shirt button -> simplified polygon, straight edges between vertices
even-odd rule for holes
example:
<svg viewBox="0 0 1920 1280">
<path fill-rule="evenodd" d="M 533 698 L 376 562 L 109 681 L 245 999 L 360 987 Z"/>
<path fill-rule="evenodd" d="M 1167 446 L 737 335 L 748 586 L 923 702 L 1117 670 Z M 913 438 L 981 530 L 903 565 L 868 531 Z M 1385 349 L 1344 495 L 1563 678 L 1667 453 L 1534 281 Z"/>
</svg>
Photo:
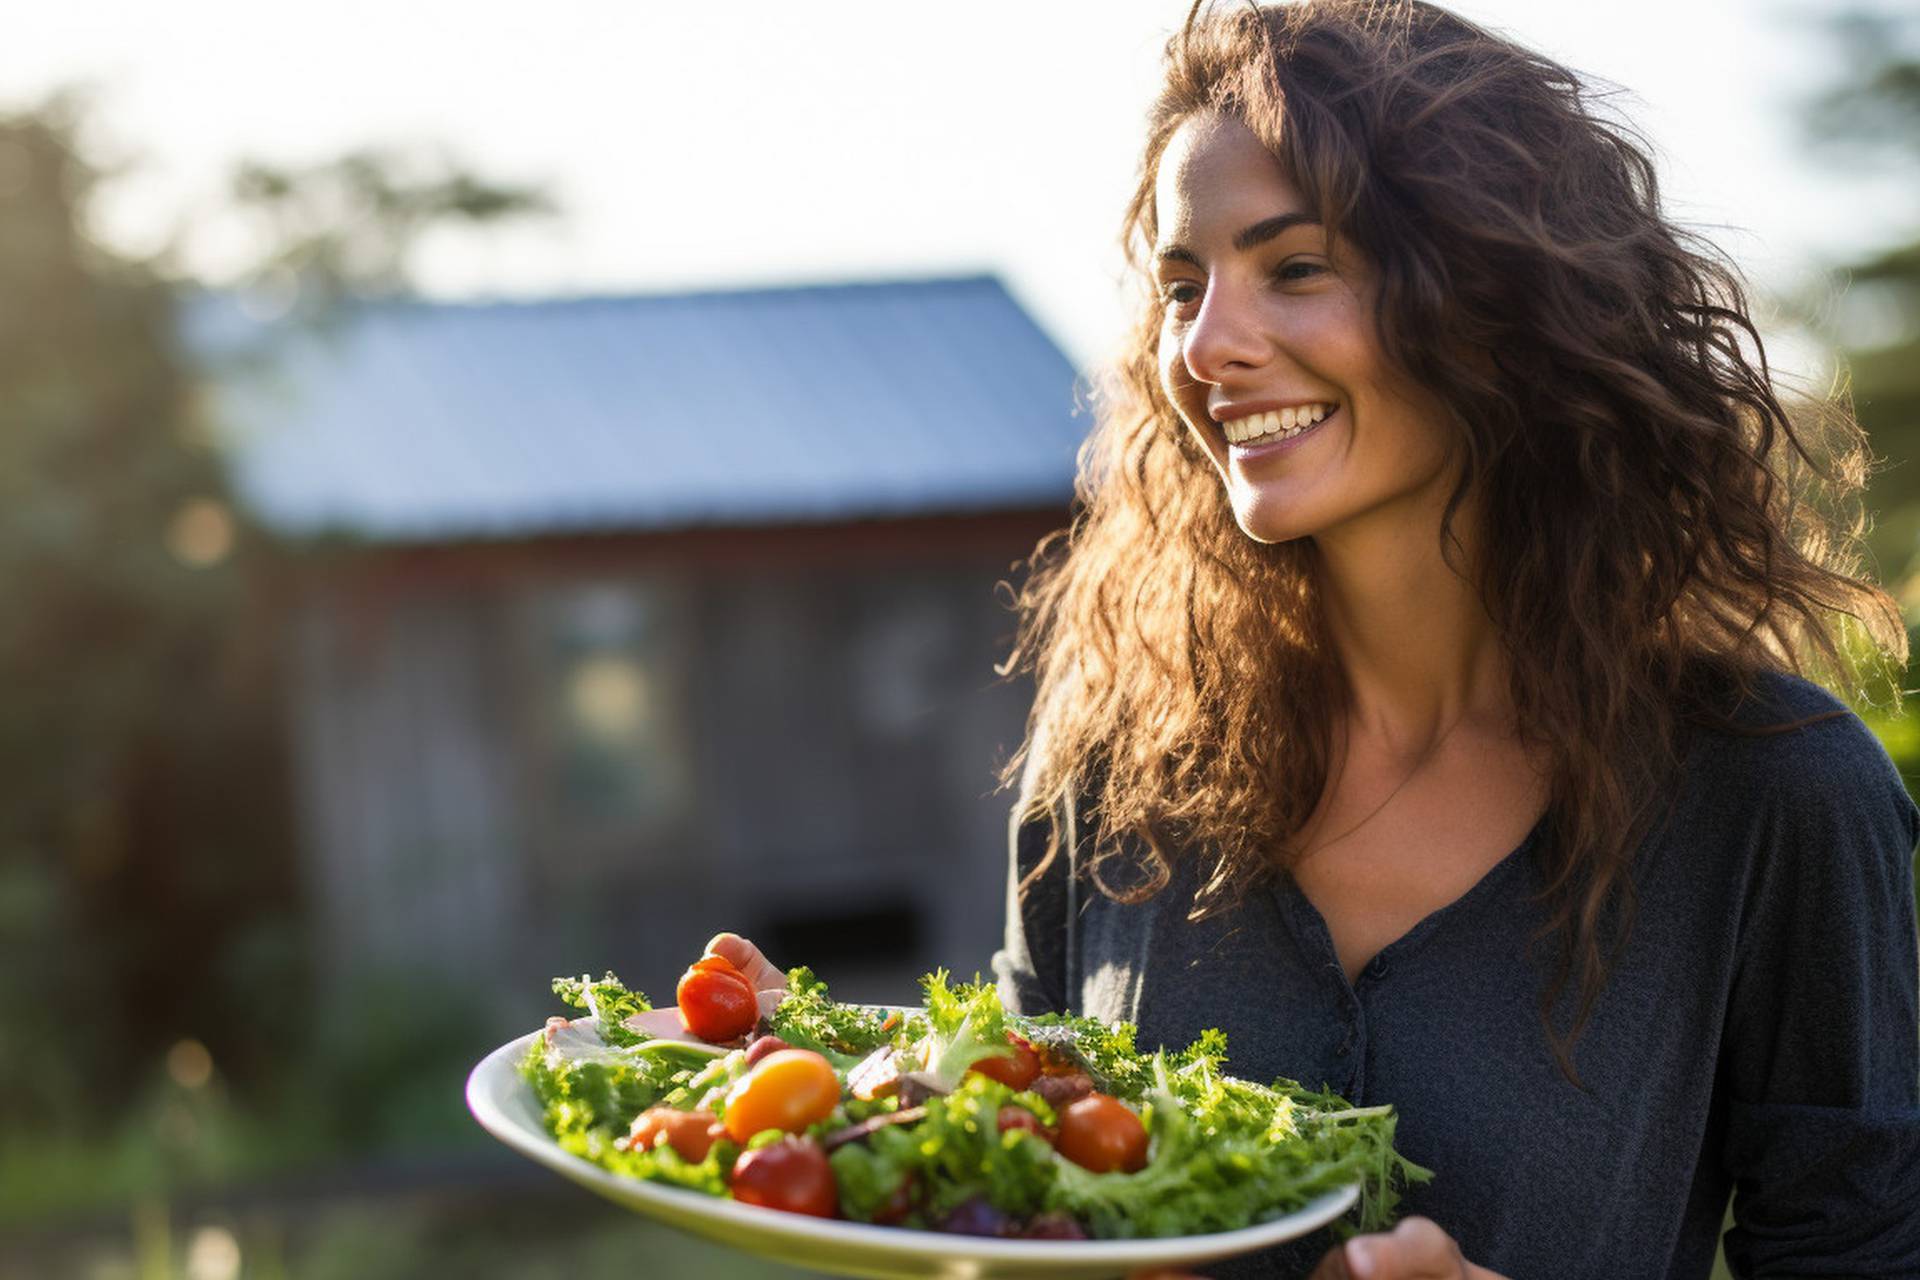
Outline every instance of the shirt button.
<svg viewBox="0 0 1920 1280">
<path fill-rule="evenodd" d="M 1377 957 L 1369 963 L 1367 970 L 1368 975 L 1376 980 L 1385 978 L 1388 974 L 1389 968 L 1382 958 Z"/>
</svg>

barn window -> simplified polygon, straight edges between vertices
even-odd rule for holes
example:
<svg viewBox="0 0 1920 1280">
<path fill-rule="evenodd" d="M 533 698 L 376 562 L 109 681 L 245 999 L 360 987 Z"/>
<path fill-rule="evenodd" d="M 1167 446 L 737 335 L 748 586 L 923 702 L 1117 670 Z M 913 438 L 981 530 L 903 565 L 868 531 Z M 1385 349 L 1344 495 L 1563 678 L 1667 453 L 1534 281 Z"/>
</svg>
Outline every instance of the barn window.
<svg viewBox="0 0 1920 1280">
<path fill-rule="evenodd" d="M 598 830 L 611 837 L 631 837 L 657 830 L 678 819 L 687 804 L 689 789 L 683 733 L 676 707 L 679 638 L 672 592 L 640 581 L 562 587 L 548 595 L 545 617 L 548 802 L 557 825 L 587 834 Z"/>
</svg>

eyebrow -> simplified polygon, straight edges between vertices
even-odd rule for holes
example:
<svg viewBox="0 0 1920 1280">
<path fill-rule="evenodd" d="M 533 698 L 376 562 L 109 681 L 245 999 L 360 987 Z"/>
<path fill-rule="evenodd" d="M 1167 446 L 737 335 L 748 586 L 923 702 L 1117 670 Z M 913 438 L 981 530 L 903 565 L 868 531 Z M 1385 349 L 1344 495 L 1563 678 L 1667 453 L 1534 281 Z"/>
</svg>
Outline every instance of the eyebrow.
<svg viewBox="0 0 1920 1280">
<path fill-rule="evenodd" d="M 1288 212 L 1264 219 L 1241 230 L 1233 237 L 1232 246 L 1237 251 L 1245 251 L 1271 240 L 1300 225 L 1320 225 L 1320 220 L 1314 215 L 1302 212 Z M 1182 261 L 1195 266 L 1201 265 L 1195 254 L 1184 246 L 1175 244 L 1167 247 L 1156 254 L 1156 262 Z"/>
</svg>

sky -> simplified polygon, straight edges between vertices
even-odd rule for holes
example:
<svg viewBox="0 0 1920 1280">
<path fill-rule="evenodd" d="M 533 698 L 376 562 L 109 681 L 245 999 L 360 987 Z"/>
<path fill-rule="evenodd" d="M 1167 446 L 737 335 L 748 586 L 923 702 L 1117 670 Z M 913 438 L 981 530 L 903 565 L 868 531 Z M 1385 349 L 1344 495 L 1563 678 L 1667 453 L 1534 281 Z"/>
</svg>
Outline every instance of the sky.
<svg viewBox="0 0 1920 1280">
<path fill-rule="evenodd" d="M 434 297 L 543 296 L 996 271 L 1077 362 L 1097 360 L 1124 325 L 1116 234 L 1163 43 L 1185 14 L 1185 0 L 982 0 L 938 6 L 893 0 L 731 1 L 725 5 L 603 0 L 292 4 L 173 0 L 163 5 L 69 0 L 10 12 L 0 58 L 0 110 L 25 106 L 62 84 L 92 87 L 96 154 L 130 165 L 102 199 L 100 233 L 129 250 L 153 251 L 181 224 L 201 229 L 183 245 L 186 265 L 215 280 L 245 258 L 248 242 L 239 226 L 207 217 L 238 157 L 314 162 L 361 145 L 443 146 L 485 176 L 544 185 L 565 210 L 560 219 L 485 232 L 447 231 L 423 245 L 417 274 Z M 1457 10 L 1627 91 L 1622 108 L 1658 146 L 1672 211 L 1717 237 L 1762 285 L 1783 288 L 1912 226 L 1892 183 L 1823 167 L 1793 127 L 1797 105 L 1840 69 L 1817 23 L 1839 0 L 1805 0 L 1788 10 L 1763 0 L 1462 0 Z"/>
</svg>

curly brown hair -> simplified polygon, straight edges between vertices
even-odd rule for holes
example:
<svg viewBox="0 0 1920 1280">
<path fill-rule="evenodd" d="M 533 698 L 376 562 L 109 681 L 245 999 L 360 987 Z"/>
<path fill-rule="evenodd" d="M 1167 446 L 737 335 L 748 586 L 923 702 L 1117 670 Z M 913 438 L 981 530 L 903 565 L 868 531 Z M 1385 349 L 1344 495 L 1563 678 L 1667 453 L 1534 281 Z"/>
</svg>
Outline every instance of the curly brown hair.
<svg viewBox="0 0 1920 1280">
<path fill-rule="evenodd" d="M 1078 802 L 1098 819 L 1091 873 L 1106 893 L 1135 901 L 1164 888 L 1176 856 L 1210 858 L 1195 914 L 1216 911 L 1299 854 L 1292 845 L 1325 789 L 1342 682 L 1319 607 L 1311 538 L 1265 546 L 1241 532 L 1217 475 L 1160 385 L 1155 358 L 1164 305 L 1152 284 L 1156 165 L 1180 125 L 1210 112 L 1240 120 L 1258 136 L 1326 224 L 1370 261 L 1378 282 L 1373 322 L 1387 358 L 1439 400 L 1461 464 L 1438 536 L 1448 563 L 1474 583 L 1503 643 L 1521 735 L 1552 763 L 1541 855 L 1558 962 L 1541 995 L 1541 1019 L 1564 1072 L 1577 1081 L 1570 1056 L 1633 917 L 1630 859 L 1671 793 L 1689 725 L 1735 727 L 1730 712 L 1763 671 L 1791 671 L 1855 691 L 1866 672 L 1904 666 L 1908 640 L 1895 602 L 1860 572 L 1866 441 L 1843 402 L 1785 406 L 1734 268 L 1711 246 L 1664 216 L 1648 146 L 1572 71 L 1428 3 L 1336 0 L 1209 9 L 1199 0 L 1170 46 L 1122 239 L 1141 294 L 1137 322 L 1099 397 L 1097 422 L 1082 450 L 1074 522 L 1038 547 L 1017 595 L 1021 631 L 1005 670 L 1031 670 L 1038 685 L 1026 740 L 1005 771 L 1031 817 Z M 1452 525 L 1470 493 L 1480 521 L 1477 564 L 1455 563 Z M 1578 1001 L 1564 1033 L 1552 1013 L 1576 973 Z M 1137 873 L 1117 888 L 1100 872 L 1122 854 Z"/>
</svg>

